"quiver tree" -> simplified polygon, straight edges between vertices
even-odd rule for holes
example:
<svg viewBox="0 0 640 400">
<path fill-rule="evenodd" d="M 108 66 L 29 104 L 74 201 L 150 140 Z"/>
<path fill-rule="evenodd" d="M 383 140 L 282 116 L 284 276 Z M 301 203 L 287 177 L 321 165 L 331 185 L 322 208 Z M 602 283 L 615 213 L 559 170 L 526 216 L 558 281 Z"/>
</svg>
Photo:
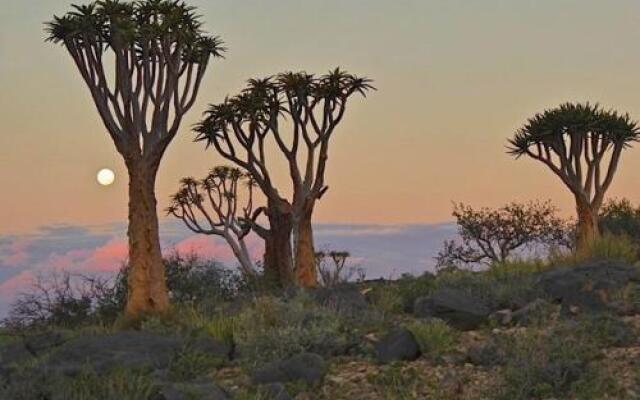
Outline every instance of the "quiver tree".
<svg viewBox="0 0 640 400">
<path fill-rule="evenodd" d="M 534 116 L 509 140 L 510 146 L 509 153 L 517 157 L 526 155 L 545 164 L 559 177 L 575 198 L 578 219 L 577 230 L 577 249 L 583 251 L 599 236 L 598 221 L 598 212 L 603 202 L 605 194 L 611 184 L 619 163 L 622 151 L 638 139 L 639 132 L 637 123 L 631 120 L 628 114 L 620 115 L 615 111 L 602 109 L 599 105 L 566 103 L 554 109 L 547 110 Z"/>
<path fill-rule="evenodd" d="M 477 210 L 463 203 L 455 204 L 453 213 L 458 227 L 459 240 L 445 241 L 444 247 L 436 257 L 437 266 L 441 267 L 499 263 L 507 261 L 517 250 L 537 245 L 565 247 L 570 245 L 570 225 L 556 216 L 556 209 L 548 202 L 511 203 L 496 209 L 482 208 Z"/>
<path fill-rule="evenodd" d="M 354 94 L 363 94 L 372 88 L 369 79 L 357 77 L 338 69 L 319 77 L 302 72 L 296 73 L 289 72 L 266 78 L 250 80 L 247 87 L 237 96 L 225 99 L 224 103 L 212 105 L 196 128 L 199 140 L 203 140 L 214 147 L 223 157 L 249 172 L 266 197 L 267 205 L 264 210 L 269 222 L 268 228 L 259 225 L 255 216 L 249 221 L 256 232 L 265 238 L 265 268 L 284 285 L 294 282 L 301 286 L 312 287 L 317 284 L 314 257 L 313 233 L 311 223 L 314 206 L 326 191 L 325 174 L 330 140 L 344 116 L 348 101 Z M 291 183 L 291 197 L 287 198 L 280 192 L 272 178 L 273 159 L 268 161 L 268 145 L 274 145 L 288 167 Z"/>
<path fill-rule="evenodd" d="M 155 0 L 128 2 L 113 0 L 104 0 L 81 6 L 73 6 L 74 10 L 47 23 L 48 40 L 64 45 L 71 56 L 88 88 L 106 129 L 125 162 L 129 177 L 129 258 L 131 269 L 129 276 L 129 291 L 125 314 L 130 317 L 145 313 L 164 312 L 169 305 L 161 254 L 154 188 L 156 176 L 162 156 L 177 132 L 184 115 L 193 105 L 210 59 L 221 56 L 223 49 L 218 38 L 205 35 L 193 8 L 179 1 Z M 113 71 L 108 71 L 109 63 L 113 63 Z"/>
<path fill-rule="evenodd" d="M 253 207 L 253 192 L 254 182 L 249 176 L 238 169 L 224 166 L 218 166 L 211 170 L 205 178 L 199 181 L 192 178 L 184 178 L 178 191 L 172 198 L 172 203 L 167 209 L 167 213 L 181 220 L 191 231 L 202 234 L 221 236 L 231 248 L 238 261 L 245 276 L 252 276 L 256 274 L 245 240 L 250 231 L 250 226 L 246 221 L 251 218 Z"/>
</svg>

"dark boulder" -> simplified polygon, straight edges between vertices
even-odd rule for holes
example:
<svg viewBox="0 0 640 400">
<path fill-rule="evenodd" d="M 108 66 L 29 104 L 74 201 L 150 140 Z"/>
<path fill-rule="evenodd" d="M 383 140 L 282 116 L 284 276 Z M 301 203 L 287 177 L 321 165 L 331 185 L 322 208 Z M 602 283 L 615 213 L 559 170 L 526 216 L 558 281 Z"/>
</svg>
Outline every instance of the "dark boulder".
<svg viewBox="0 0 640 400">
<path fill-rule="evenodd" d="M 321 305 L 329 308 L 342 315 L 347 315 L 352 316 L 367 311 L 369 307 L 366 297 L 357 286 L 348 284 L 338 286 L 329 288 L 319 288 L 314 290 L 312 294 L 316 301 Z"/>
<path fill-rule="evenodd" d="M 24 344 L 27 350 L 31 352 L 34 355 L 38 355 L 60 346 L 67 342 L 72 338 L 72 333 L 65 331 L 50 331 L 24 337 Z"/>
<path fill-rule="evenodd" d="M 150 369 L 166 369 L 174 356 L 183 345 L 183 341 L 176 337 L 164 336 L 147 332 L 125 331 L 109 335 L 87 336 L 70 341 L 53 353 L 48 362 L 49 367 L 55 371 L 69 375 L 73 375 L 88 366 L 100 373 L 118 365 L 122 365 L 133 368 Z"/>
<path fill-rule="evenodd" d="M 268 363 L 259 368 L 253 370 L 250 374 L 252 381 L 256 384 L 267 384 L 281 382 L 286 382 L 303 381 L 310 385 L 318 383 L 322 381 L 328 370 L 328 366 L 324 359 L 319 355 L 312 353 L 302 353 L 284 360 L 276 361 Z"/>
<path fill-rule="evenodd" d="M 413 334 L 407 328 L 399 328 L 389 333 L 376 343 L 375 347 L 376 353 L 376 358 L 378 362 L 383 364 L 395 361 L 412 361 L 417 359 L 420 355 L 420 351 L 419 346 Z"/>
<path fill-rule="evenodd" d="M 436 291 L 429 296 L 416 299 L 414 306 L 414 313 L 417 317 L 424 318 L 438 318 L 445 321 L 455 328 L 462 330 L 471 330 L 476 328 L 486 321 L 491 311 L 481 300 L 469 295 L 462 291 L 454 289 L 441 289 Z"/>
<path fill-rule="evenodd" d="M 265 386 L 264 391 L 269 395 L 269 399 L 276 400 L 293 400 L 293 397 L 291 397 L 283 384 L 279 382 L 277 382 Z"/>
<path fill-rule="evenodd" d="M 195 382 L 181 383 L 170 383 L 160 384 L 156 393 L 152 398 L 154 400 L 189 400 L 193 399 L 204 400 L 225 400 L 230 399 L 230 396 L 221 388 L 216 384 L 212 382 L 200 381 Z"/>
<path fill-rule="evenodd" d="M 543 272 L 539 274 L 536 284 L 553 301 L 562 304 L 564 311 L 576 308 L 580 310 L 603 310 L 612 307 L 616 292 L 624 289 L 633 283 L 640 282 L 640 269 L 632 265 L 618 261 L 601 260 L 597 261 L 589 261 L 573 267 L 562 267 Z"/>
<path fill-rule="evenodd" d="M 494 366 L 503 364 L 506 357 L 505 351 L 498 346 L 494 341 L 488 341 L 490 342 L 476 344 L 469 347 L 467 351 L 466 358 L 469 363 L 479 366 L 493 367 Z"/>
</svg>

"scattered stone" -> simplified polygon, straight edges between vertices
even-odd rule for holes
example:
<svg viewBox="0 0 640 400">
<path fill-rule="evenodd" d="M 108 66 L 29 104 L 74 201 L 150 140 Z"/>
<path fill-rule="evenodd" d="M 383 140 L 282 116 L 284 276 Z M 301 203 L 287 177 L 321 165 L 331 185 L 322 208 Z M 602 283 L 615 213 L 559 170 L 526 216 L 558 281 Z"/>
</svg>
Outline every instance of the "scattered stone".
<svg viewBox="0 0 640 400">
<path fill-rule="evenodd" d="M 391 332 L 384 337 L 375 345 L 376 353 L 376 358 L 379 363 L 389 363 L 395 361 L 412 361 L 417 359 L 420 355 L 419 346 L 415 339 L 414 335 L 406 328 L 400 328 Z"/>
<path fill-rule="evenodd" d="M 322 381 L 327 372 L 328 368 L 327 363 L 320 355 L 312 353 L 302 353 L 284 360 L 276 361 L 268 363 L 259 368 L 253 370 L 250 374 L 252 381 L 256 384 L 265 384 L 281 382 L 303 381 L 310 385 L 316 384 Z"/>
<path fill-rule="evenodd" d="M 486 321 L 490 313 L 490 309 L 480 300 L 469 295 L 459 290 L 453 289 L 442 289 L 435 292 L 430 296 L 416 299 L 414 306 L 414 313 L 417 317 L 424 318 L 438 318 L 447 322 L 453 327 L 462 330 L 471 330 L 476 328 Z"/>
</svg>

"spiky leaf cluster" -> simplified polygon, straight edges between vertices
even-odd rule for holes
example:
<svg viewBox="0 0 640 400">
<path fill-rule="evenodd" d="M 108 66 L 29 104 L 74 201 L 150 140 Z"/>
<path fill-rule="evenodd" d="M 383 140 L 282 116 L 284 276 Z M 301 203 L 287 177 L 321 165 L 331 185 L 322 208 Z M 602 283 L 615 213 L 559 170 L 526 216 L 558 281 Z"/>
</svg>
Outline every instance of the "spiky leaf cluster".
<svg viewBox="0 0 640 400">
<path fill-rule="evenodd" d="M 556 108 L 548 109 L 530 118 L 524 126 L 517 131 L 513 138 L 509 140 L 510 146 L 509 152 L 516 156 L 524 155 L 528 149 L 539 144 L 549 146 L 560 151 L 563 142 L 568 139 L 577 143 L 589 139 L 597 140 L 606 143 L 621 143 L 625 145 L 638 140 L 640 132 L 636 121 L 631 120 L 628 114 L 620 114 L 614 110 L 605 110 L 597 104 L 593 105 L 586 103 L 565 103 Z"/>
<path fill-rule="evenodd" d="M 159 52 L 172 53 L 172 49 L 180 49 L 180 55 L 185 62 L 199 63 L 204 62 L 211 56 L 219 57 L 225 50 L 219 38 L 206 35 L 201 28 L 200 17 L 195 14 L 195 9 L 178 0 L 155 0 L 135 1 L 102 0 L 83 5 L 73 5 L 73 10 L 61 16 L 54 16 L 53 20 L 47 23 L 48 41 L 68 45 L 72 43 L 78 47 L 95 46 L 102 49 L 108 47 L 117 49 L 126 48 L 136 48 L 140 57 L 156 57 Z"/>
<path fill-rule="evenodd" d="M 334 122 L 340 116 L 331 114 L 345 105 L 348 98 L 357 93 L 365 96 L 367 91 L 374 89 L 369 79 L 355 76 L 337 68 L 325 75 L 316 76 L 302 72 L 287 72 L 261 79 L 249 79 L 247 86 L 239 95 L 226 98 L 223 103 L 211 105 L 205 114 L 205 118 L 194 128 L 198 134 L 197 140 L 203 140 L 211 144 L 217 139 L 224 137 L 224 133 L 232 131 L 234 127 L 247 123 L 254 128 L 262 128 L 265 132 L 275 128 L 277 118 L 285 114 L 299 124 L 313 124 L 318 136 L 322 136 L 329 127 L 331 118 Z M 251 144 L 256 138 L 252 136 L 249 128 L 246 137 L 242 138 L 243 144 Z M 324 115 L 318 117 L 314 112 L 320 103 Z"/>
</svg>

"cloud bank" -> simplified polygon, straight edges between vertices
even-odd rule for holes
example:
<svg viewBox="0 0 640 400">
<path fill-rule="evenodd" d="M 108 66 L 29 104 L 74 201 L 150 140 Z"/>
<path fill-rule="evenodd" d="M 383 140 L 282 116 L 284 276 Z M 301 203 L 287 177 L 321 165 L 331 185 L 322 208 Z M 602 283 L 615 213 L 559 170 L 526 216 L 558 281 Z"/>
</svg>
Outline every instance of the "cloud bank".
<svg viewBox="0 0 640 400">
<path fill-rule="evenodd" d="M 57 225 L 42 227 L 32 233 L 21 235 L 0 235 L 0 318 L 5 315 L 11 303 L 19 292 L 26 290 L 35 276 L 63 270 L 88 274 L 108 274 L 118 270 L 127 258 L 126 225 L 121 222 L 97 226 Z M 444 240 L 455 236 L 455 225 L 451 223 L 437 224 L 387 225 L 363 224 L 316 224 L 315 229 L 315 240 L 317 249 L 345 250 L 351 252 L 353 263 L 364 269 L 368 278 L 397 277 L 403 273 L 419 274 L 433 268 L 433 259 Z M 224 241 L 215 237 L 194 234 L 177 221 L 164 220 L 161 224 L 160 230 L 164 252 L 178 251 L 184 253 L 196 253 L 208 258 L 213 258 L 230 266 L 235 266 L 235 260 L 231 251 Z M 260 241 L 255 238 L 249 238 L 249 249 L 254 258 L 259 259 L 263 251 Z"/>
</svg>

